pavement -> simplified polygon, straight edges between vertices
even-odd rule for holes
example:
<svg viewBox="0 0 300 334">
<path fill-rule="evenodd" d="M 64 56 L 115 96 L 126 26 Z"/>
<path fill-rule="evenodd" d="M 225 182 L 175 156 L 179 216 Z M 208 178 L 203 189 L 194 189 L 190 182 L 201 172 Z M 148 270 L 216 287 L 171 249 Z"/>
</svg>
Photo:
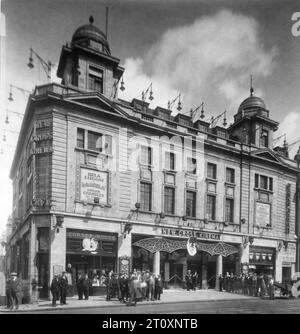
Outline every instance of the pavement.
<svg viewBox="0 0 300 334">
<path fill-rule="evenodd" d="M 21 304 L 18 311 L 10 311 L 4 306 L 0 306 L 0 313 L 16 313 L 38 311 L 38 312 L 60 310 L 83 309 L 94 308 L 119 307 L 126 304 L 121 304 L 119 300 L 115 299 L 106 302 L 106 296 L 90 296 L 89 300 L 78 300 L 78 296 L 68 297 L 66 305 L 59 305 L 59 302 L 56 307 L 52 307 L 51 301 L 47 300 L 39 300 L 38 303 L 26 304 Z M 161 300 L 155 301 L 146 301 L 138 302 L 139 305 L 169 304 L 184 302 L 193 302 L 231 300 L 246 300 L 257 299 L 257 297 L 252 297 L 239 294 L 225 292 L 221 292 L 213 290 L 199 290 L 193 291 L 166 289 L 161 296 Z M 124 307 L 124 313 L 126 313 L 126 309 Z"/>
</svg>

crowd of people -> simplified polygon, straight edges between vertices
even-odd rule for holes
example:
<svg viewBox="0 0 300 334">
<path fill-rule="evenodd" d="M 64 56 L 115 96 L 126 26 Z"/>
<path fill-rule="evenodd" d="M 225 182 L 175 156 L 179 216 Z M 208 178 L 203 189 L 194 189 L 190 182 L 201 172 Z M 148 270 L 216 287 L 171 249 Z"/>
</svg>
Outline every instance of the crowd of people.
<svg viewBox="0 0 300 334">
<path fill-rule="evenodd" d="M 6 281 L 6 291 L 7 303 L 7 307 L 11 310 L 15 309 L 18 310 L 19 306 L 22 302 L 23 294 L 23 286 L 22 281 L 21 279 L 17 277 L 17 273 L 13 272 L 12 272 Z"/>
<path fill-rule="evenodd" d="M 138 271 L 134 268 L 133 272 L 128 275 L 124 272 L 119 275 L 110 270 L 106 280 L 106 292 L 107 290 L 106 300 L 110 300 L 113 298 L 117 298 L 121 303 L 125 303 L 129 306 L 135 306 L 138 301 L 160 300 L 161 295 L 163 291 L 163 281 L 160 275 L 156 275 L 148 270 L 144 271 Z"/>
<path fill-rule="evenodd" d="M 251 296 L 258 296 L 262 298 L 268 295 L 271 300 L 275 298 L 274 294 L 275 294 L 274 278 L 270 275 L 268 275 L 261 273 L 259 275 L 255 273 L 235 275 L 232 273 L 225 272 L 227 273 L 224 275 L 219 275 L 219 290 L 234 293 L 238 293 Z"/>
<path fill-rule="evenodd" d="M 61 305 L 65 305 L 66 304 L 66 300 L 68 289 L 68 279 L 64 270 L 61 275 L 55 274 L 53 279 L 51 283 L 50 289 L 52 296 L 52 306 L 55 307 L 56 303 L 59 299 Z"/>
</svg>

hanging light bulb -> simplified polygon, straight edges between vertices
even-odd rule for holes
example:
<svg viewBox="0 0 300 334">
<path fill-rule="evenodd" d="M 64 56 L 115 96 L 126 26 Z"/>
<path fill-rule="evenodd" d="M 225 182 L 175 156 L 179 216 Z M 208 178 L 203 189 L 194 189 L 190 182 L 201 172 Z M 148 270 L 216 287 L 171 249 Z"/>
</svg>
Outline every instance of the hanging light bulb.
<svg viewBox="0 0 300 334">
<path fill-rule="evenodd" d="M 6 135 L 4 133 L 3 138 L 3 142 L 6 142 Z"/>
<path fill-rule="evenodd" d="M 203 106 L 203 102 L 202 105 L 201 113 L 200 117 L 201 119 L 205 118 Z"/>
<path fill-rule="evenodd" d="M 7 114 L 6 116 L 5 123 L 8 124 L 9 124 L 9 119 Z"/>
<path fill-rule="evenodd" d="M 11 103 L 13 101 L 12 90 L 12 85 L 10 85 L 10 90 L 8 99 Z"/>
<path fill-rule="evenodd" d="M 142 93 L 142 101 L 145 101 L 145 94 L 143 90 Z"/>
<path fill-rule="evenodd" d="M 168 109 L 170 109 L 171 104 L 169 100 L 168 103 Z"/>
<path fill-rule="evenodd" d="M 30 49 L 30 52 L 29 63 L 26 65 L 31 69 L 34 67 L 32 53 L 32 49 Z"/>
<path fill-rule="evenodd" d="M 125 89 L 123 78 L 123 75 L 122 78 L 120 89 L 122 91 L 126 90 Z"/>
<path fill-rule="evenodd" d="M 149 100 L 152 101 L 154 99 L 153 94 L 152 88 L 152 84 L 151 82 L 150 89 Z"/>
</svg>

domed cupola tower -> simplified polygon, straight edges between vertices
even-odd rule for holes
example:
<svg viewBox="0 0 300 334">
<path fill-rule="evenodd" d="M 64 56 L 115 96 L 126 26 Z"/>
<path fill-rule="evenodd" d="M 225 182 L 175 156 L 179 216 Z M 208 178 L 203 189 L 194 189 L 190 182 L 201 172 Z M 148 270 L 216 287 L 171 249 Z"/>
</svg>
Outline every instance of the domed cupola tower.
<svg viewBox="0 0 300 334">
<path fill-rule="evenodd" d="M 63 46 L 58 67 L 57 74 L 62 80 L 62 84 L 76 88 L 83 91 L 97 92 L 102 94 L 109 98 L 116 98 L 118 83 L 124 72 L 124 68 L 119 65 L 120 60 L 112 56 L 106 34 L 103 33 L 99 28 L 95 26 L 92 15 L 89 20 L 89 24 L 83 25 L 76 29 L 72 37 L 71 44 Z"/>
<path fill-rule="evenodd" d="M 264 102 L 261 98 L 254 95 L 254 90 L 252 86 L 252 75 L 251 77 L 250 96 L 243 101 L 240 105 L 237 113 L 234 117 L 234 122 L 228 129 L 232 137 L 237 140 L 241 142 L 253 145 L 260 148 L 272 148 L 273 132 L 277 130 L 279 123 L 270 119 L 269 117 L 269 113 Z"/>
</svg>

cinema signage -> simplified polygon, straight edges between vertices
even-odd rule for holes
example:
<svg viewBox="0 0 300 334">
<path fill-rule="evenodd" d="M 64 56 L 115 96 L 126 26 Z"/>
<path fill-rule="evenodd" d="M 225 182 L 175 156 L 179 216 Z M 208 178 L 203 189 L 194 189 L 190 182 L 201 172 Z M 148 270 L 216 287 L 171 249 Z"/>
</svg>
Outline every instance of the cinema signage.
<svg viewBox="0 0 300 334">
<path fill-rule="evenodd" d="M 212 240 L 219 241 L 221 236 L 220 234 L 207 232 L 197 231 L 187 230 L 183 229 L 163 228 L 162 229 L 162 235 L 174 236 L 183 237 L 188 237 L 186 238 L 194 237 L 198 239 L 208 240 Z"/>
</svg>

